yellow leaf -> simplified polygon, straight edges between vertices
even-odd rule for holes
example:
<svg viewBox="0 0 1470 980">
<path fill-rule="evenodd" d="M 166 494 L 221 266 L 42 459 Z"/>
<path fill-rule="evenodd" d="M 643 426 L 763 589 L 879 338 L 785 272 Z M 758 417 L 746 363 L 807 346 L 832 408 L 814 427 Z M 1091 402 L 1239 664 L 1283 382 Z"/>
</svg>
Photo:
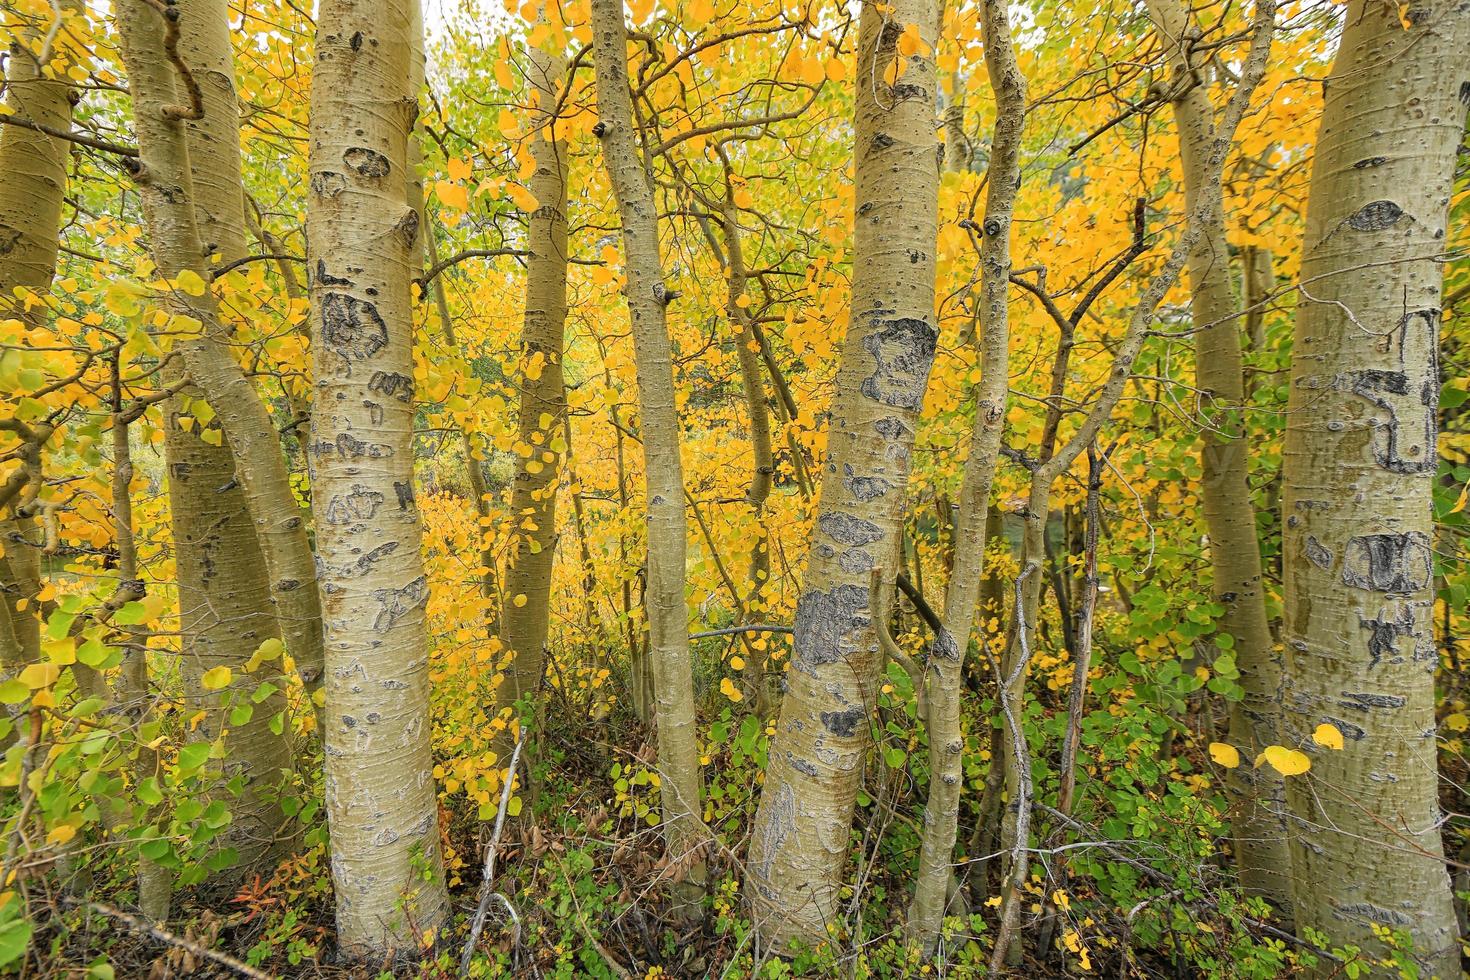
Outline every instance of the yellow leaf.
<svg viewBox="0 0 1470 980">
<path fill-rule="evenodd" d="M 1240 756 L 1238 750 L 1233 746 L 1226 743 L 1213 742 L 1208 745 L 1209 756 L 1219 765 L 1228 769 L 1234 769 L 1240 765 Z"/>
<path fill-rule="evenodd" d="M 754 202 L 752 194 L 746 189 L 742 187 L 736 189 L 733 195 L 733 201 L 737 208 L 748 209 L 752 207 Z"/>
<path fill-rule="evenodd" d="M 221 665 L 213 668 L 205 672 L 201 679 L 201 683 L 206 690 L 219 690 L 228 686 L 232 682 L 233 674 L 231 667 Z"/>
<path fill-rule="evenodd" d="M 1448 716 L 1444 719 L 1445 726 L 1452 731 L 1459 732 L 1465 731 L 1470 725 L 1470 721 L 1464 713 L 1455 713 Z"/>
<path fill-rule="evenodd" d="M 841 82 L 846 76 L 847 72 L 845 64 L 841 58 L 837 57 L 832 57 L 826 63 L 825 69 L 827 80 L 834 82 Z"/>
<path fill-rule="evenodd" d="M 1304 753 L 1277 745 L 1273 745 L 1266 748 L 1257 759 L 1255 764 L 1258 768 L 1263 760 L 1267 762 L 1283 776 L 1291 776 L 1303 774 L 1310 769 L 1311 761 Z"/>
<path fill-rule="evenodd" d="M 745 665 L 745 660 L 740 655 L 735 655 L 730 658 L 730 664 L 731 668 L 738 671 L 743 669 Z"/>
<path fill-rule="evenodd" d="M 911 24 L 905 27 L 903 34 L 898 35 L 898 52 L 905 57 L 912 57 L 919 52 L 919 48 L 923 43 L 923 38 L 919 38 L 919 25 Z"/>
<path fill-rule="evenodd" d="M 175 284 L 177 288 L 188 295 L 195 296 L 202 296 L 207 288 L 205 282 L 199 274 L 187 269 L 180 272 L 175 279 Z"/>
<path fill-rule="evenodd" d="M 521 812 L 523 803 L 519 796 L 514 796 L 508 801 L 507 808 L 507 814 L 512 817 L 517 817 Z"/>
<path fill-rule="evenodd" d="M 529 213 L 536 211 L 539 206 L 539 201 L 534 194 L 520 184 L 510 184 L 507 191 L 512 201 L 521 211 Z"/>
<path fill-rule="evenodd" d="M 284 651 L 284 645 L 280 639 L 272 637 L 262 642 L 244 666 L 245 672 L 255 672 L 263 663 L 279 659 Z"/>
<path fill-rule="evenodd" d="M 63 824 L 57 826 L 47 833 L 47 839 L 48 842 L 60 845 L 64 845 L 75 837 L 76 833 L 76 828 L 67 824 Z"/>
<path fill-rule="evenodd" d="M 730 678 L 727 677 L 722 679 L 720 686 L 721 691 L 730 701 L 737 702 L 743 700 L 743 694 Z"/>
<path fill-rule="evenodd" d="M 1313 737 L 1314 741 L 1319 745 L 1329 749 L 1340 750 L 1344 749 L 1344 738 L 1342 732 L 1334 725 L 1325 723 L 1316 727 Z"/>
<path fill-rule="evenodd" d="M 49 661 L 53 664 L 64 666 L 76 663 L 75 640 L 69 636 L 59 640 L 48 640 L 42 643 L 42 649 Z"/>
<path fill-rule="evenodd" d="M 49 686 L 59 677 L 61 670 L 60 666 L 50 663 L 36 663 L 25 667 L 16 678 L 33 691 Z"/>
<path fill-rule="evenodd" d="M 472 162 L 465 158 L 452 158 L 447 161 L 447 172 L 450 179 L 456 181 L 465 181 L 471 176 L 473 168 Z"/>
<path fill-rule="evenodd" d="M 497 127 L 503 136 L 513 140 L 518 127 L 518 120 L 516 115 L 510 108 L 500 110 L 497 119 Z"/>
<path fill-rule="evenodd" d="M 689 14 L 692 21 L 698 25 L 706 24 L 714 16 L 715 10 L 713 0 L 693 0 L 689 8 Z"/>
<path fill-rule="evenodd" d="M 518 609 L 527 605 L 528 597 L 524 594 L 516 594 L 513 599 L 513 603 Z"/>
<path fill-rule="evenodd" d="M 447 181 L 438 181 L 435 185 L 435 194 L 444 205 L 458 211 L 466 211 L 469 203 L 466 186 Z"/>
</svg>

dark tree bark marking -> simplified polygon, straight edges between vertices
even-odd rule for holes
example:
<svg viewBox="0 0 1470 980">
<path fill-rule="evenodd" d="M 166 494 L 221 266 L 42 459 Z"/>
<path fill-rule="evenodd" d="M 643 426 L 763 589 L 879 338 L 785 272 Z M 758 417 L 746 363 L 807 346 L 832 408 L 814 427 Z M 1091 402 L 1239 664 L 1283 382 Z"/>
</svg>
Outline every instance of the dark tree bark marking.
<svg viewBox="0 0 1470 980">
<path fill-rule="evenodd" d="M 331 524 L 348 524 L 372 519 L 385 498 L 383 494 L 360 485 L 353 485 L 351 494 L 334 496 L 329 502 L 326 511 L 325 520 Z"/>
<path fill-rule="evenodd" d="M 921 407 L 937 344 L 937 330 L 924 320 L 913 318 L 896 318 L 877 322 L 875 329 L 862 339 L 862 344 L 875 361 L 875 372 L 861 382 L 860 389 L 864 395 L 884 405 L 915 410 Z"/>
<path fill-rule="evenodd" d="M 1414 636 L 1414 616 L 1409 608 L 1401 608 L 1397 616 L 1391 619 L 1381 610 L 1377 619 L 1366 619 L 1359 617 L 1360 628 L 1369 631 L 1368 648 L 1371 658 L 1370 667 L 1377 666 L 1385 656 L 1390 658 L 1389 663 L 1401 663 L 1403 659 L 1399 654 L 1397 647 L 1399 638 L 1405 636 Z"/>
<path fill-rule="evenodd" d="M 1407 700 L 1404 696 L 1361 692 L 1341 691 L 1339 705 L 1345 708 L 1366 712 L 1376 709 L 1398 709 L 1403 707 L 1407 704 Z"/>
<path fill-rule="evenodd" d="M 414 386 L 411 378 L 402 374 L 391 372 L 375 371 L 368 385 L 369 390 L 398 400 L 404 403 L 410 403 L 412 399 Z"/>
<path fill-rule="evenodd" d="M 1431 574 L 1431 555 L 1429 537 L 1419 530 L 1400 534 L 1378 534 L 1355 536 L 1348 541 L 1342 564 L 1342 582 L 1351 587 L 1383 593 L 1411 593 L 1427 587 Z"/>
<path fill-rule="evenodd" d="M 855 650 L 850 639 L 852 633 L 870 624 L 867 589 L 851 584 L 837 585 L 830 593 L 813 590 L 802 595 L 799 600 L 794 623 L 794 647 L 797 657 L 805 664 L 815 666 L 840 662 Z"/>
<path fill-rule="evenodd" d="M 415 499 L 413 487 L 411 482 L 394 482 L 394 488 L 399 510 L 404 511 L 409 509 L 415 504 Z"/>
<path fill-rule="evenodd" d="M 846 738 L 853 737 L 856 733 L 859 725 L 865 721 L 867 713 L 862 706 L 853 706 L 840 711 L 821 713 L 819 717 L 826 729 L 835 736 Z"/>
<path fill-rule="evenodd" d="M 344 293 L 330 292 L 323 297 L 322 308 L 323 343 L 347 360 L 365 360 L 376 355 L 388 344 L 388 333 L 386 325 L 373 304 Z"/>
<path fill-rule="evenodd" d="M 382 605 L 372 625 L 375 630 L 385 629 L 410 613 L 423 607 L 428 599 L 427 577 L 422 575 L 399 589 L 382 589 L 374 590 L 371 596 Z"/>
<path fill-rule="evenodd" d="M 892 485 L 888 480 L 874 476 L 860 476 L 855 474 L 854 469 L 850 464 L 845 464 L 845 476 L 842 483 L 856 499 L 863 502 L 867 502 L 883 496 L 888 492 Z"/>
<path fill-rule="evenodd" d="M 1353 230 L 1367 232 L 1385 230 L 1394 226 L 1405 213 L 1394 201 L 1381 200 L 1368 203 L 1346 219 L 1345 224 Z"/>
<path fill-rule="evenodd" d="M 373 149 L 358 147 L 351 147 L 344 152 L 343 157 L 344 163 L 355 172 L 364 177 L 378 178 L 387 176 L 391 170 L 391 165 L 387 157 Z"/>
<path fill-rule="evenodd" d="M 840 511 L 821 515 L 818 522 L 819 529 L 835 541 L 853 547 L 861 547 L 881 539 L 882 533 L 881 528 L 872 522 Z"/>
<path fill-rule="evenodd" d="M 1345 375 L 1345 389 L 1387 412 L 1387 417 L 1374 427 L 1372 450 L 1377 463 L 1388 471 L 1403 474 L 1414 474 L 1433 471 L 1437 465 L 1437 411 L 1439 384 L 1437 360 L 1438 328 L 1438 311 L 1421 310 L 1406 314 L 1384 342 L 1390 345 L 1397 341 L 1400 365 L 1405 362 L 1405 345 L 1412 330 L 1422 329 L 1427 335 L 1424 340 L 1430 354 L 1419 379 L 1411 379 L 1406 371 L 1370 370 L 1351 372 Z M 1414 401 L 1423 408 L 1423 441 L 1404 447 L 1400 444 L 1400 409 L 1413 409 Z"/>
</svg>

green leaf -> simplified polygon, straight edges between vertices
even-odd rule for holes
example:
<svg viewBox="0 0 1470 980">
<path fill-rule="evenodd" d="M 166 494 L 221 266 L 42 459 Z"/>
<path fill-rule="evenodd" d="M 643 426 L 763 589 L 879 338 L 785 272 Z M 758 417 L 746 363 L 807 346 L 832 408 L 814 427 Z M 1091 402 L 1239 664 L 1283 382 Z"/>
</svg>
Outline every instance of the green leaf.
<svg viewBox="0 0 1470 980">
<path fill-rule="evenodd" d="M 140 846 L 139 852 L 143 857 L 155 862 L 164 860 L 171 852 L 171 843 L 168 839 L 149 840 Z"/>
<path fill-rule="evenodd" d="M 89 717 L 104 708 L 106 703 L 103 699 L 96 697 L 90 697 L 80 702 L 71 709 L 69 716 L 73 718 L 84 718 Z"/>
<path fill-rule="evenodd" d="M 60 640 L 68 636 L 72 625 L 75 620 L 76 616 L 58 609 L 51 614 L 47 622 L 47 636 L 53 640 Z"/>
<path fill-rule="evenodd" d="M 907 753 L 902 749 L 894 746 L 890 746 L 884 749 L 884 758 L 886 763 L 890 768 L 899 769 L 903 767 L 907 760 Z"/>
<path fill-rule="evenodd" d="M 76 651 L 77 660 L 87 666 L 94 668 L 99 668 L 107 658 L 110 652 L 109 648 L 99 640 L 95 638 L 88 638 Z"/>
<path fill-rule="evenodd" d="M 18 704 L 26 700 L 30 694 L 30 688 L 25 684 L 17 680 L 12 679 L 0 683 L 0 703 L 7 704 Z"/>
<path fill-rule="evenodd" d="M 112 618 L 114 624 L 121 626 L 139 625 L 147 620 L 147 610 L 143 603 L 138 601 L 130 601 L 118 609 Z"/>
<path fill-rule="evenodd" d="M 18 960 L 25 954 L 32 931 L 32 925 L 27 920 L 16 918 L 0 925 L 0 968 Z"/>
<path fill-rule="evenodd" d="M 156 777 L 150 777 L 137 785 L 136 792 L 138 799 L 146 805 L 151 806 L 156 805 L 162 801 L 163 797 Z"/>
<path fill-rule="evenodd" d="M 185 770 L 197 769 L 205 763 L 209 757 L 211 750 L 211 743 L 205 742 L 196 742 L 185 746 L 179 751 L 178 762 L 180 769 Z"/>
</svg>

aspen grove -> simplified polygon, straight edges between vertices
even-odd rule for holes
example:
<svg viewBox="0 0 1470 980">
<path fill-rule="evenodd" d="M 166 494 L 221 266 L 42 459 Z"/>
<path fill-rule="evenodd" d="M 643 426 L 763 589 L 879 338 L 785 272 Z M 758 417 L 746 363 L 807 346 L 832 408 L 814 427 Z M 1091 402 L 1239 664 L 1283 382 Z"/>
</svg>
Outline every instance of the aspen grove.
<svg viewBox="0 0 1470 980">
<path fill-rule="evenodd" d="M 1470 955 L 1470 1 L 1453 0 L 364 0 L 0 0 L 0 977 L 393 977 L 1154 977 L 1458 980 Z"/>
</svg>

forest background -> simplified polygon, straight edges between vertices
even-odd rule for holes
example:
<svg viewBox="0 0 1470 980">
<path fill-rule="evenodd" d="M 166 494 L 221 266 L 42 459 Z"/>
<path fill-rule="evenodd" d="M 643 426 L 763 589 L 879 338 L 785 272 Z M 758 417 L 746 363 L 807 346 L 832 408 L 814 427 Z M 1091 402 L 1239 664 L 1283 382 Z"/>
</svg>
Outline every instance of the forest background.
<svg viewBox="0 0 1470 980">
<path fill-rule="evenodd" d="M 31 976 L 321 975 L 490 976 L 1459 976 L 1470 892 L 1467 709 L 1470 226 L 1470 8 L 1455 0 L 864 3 L 512 3 L 503 10 L 396 0 L 7 1 L 0 153 L 0 734 L 4 741 L 0 970 Z"/>
</svg>

